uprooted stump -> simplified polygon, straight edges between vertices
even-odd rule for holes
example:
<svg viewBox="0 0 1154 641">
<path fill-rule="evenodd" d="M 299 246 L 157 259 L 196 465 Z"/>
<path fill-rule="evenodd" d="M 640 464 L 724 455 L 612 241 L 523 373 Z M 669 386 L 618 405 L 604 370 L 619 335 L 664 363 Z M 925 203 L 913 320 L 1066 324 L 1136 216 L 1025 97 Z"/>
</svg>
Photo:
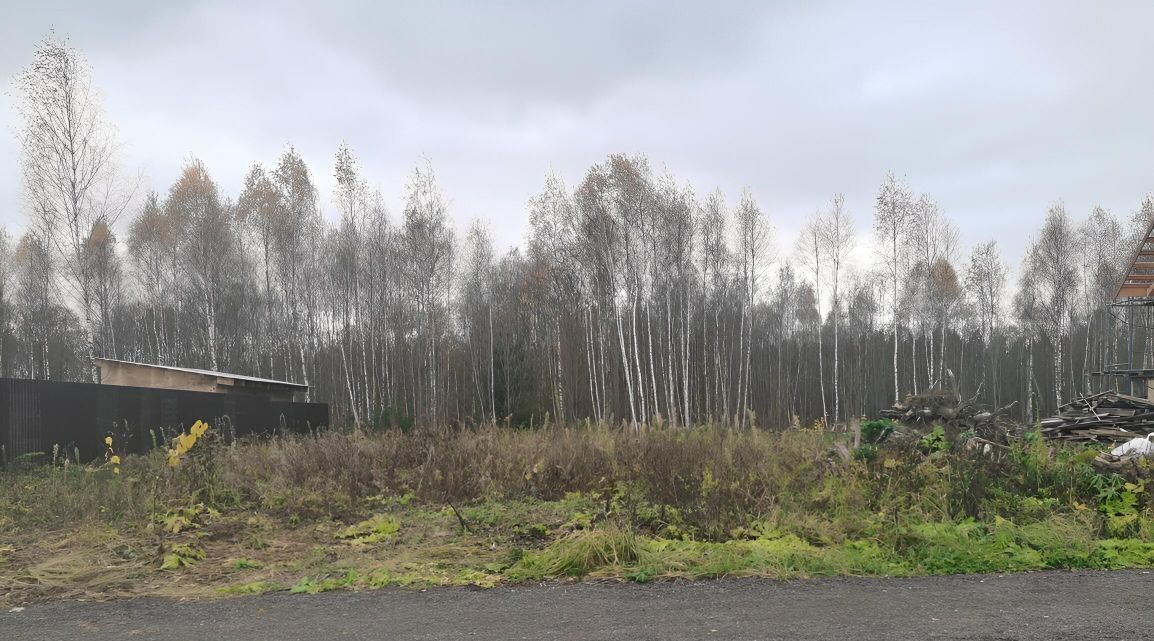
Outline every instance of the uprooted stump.
<svg viewBox="0 0 1154 641">
<path fill-rule="evenodd" d="M 879 414 L 909 428 L 919 431 L 934 425 L 941 425 L 950 437 L 969 431 L 984 439 L 997 443 L 1005 443 L 1015 424 L 1004 418 L 1014 404 L 995 410 L 975 404 L 976 397 L 964 401 L 956 392 L 940 389 L 933 389 L 922 393 L 908 395 L 900 402 L 888 409 L 882 410 Z"/>
<path fill-rule="evenodd" d="M 938 422 L 958 418 L 961 407 L 961 400 L 956 394 L 942 390 L 931 390 L 924 393 L 907 395 L 903 401 L 895 404 L 892 408 L 881 411 L 882 416 L 905 424 Z"/>
</svg>

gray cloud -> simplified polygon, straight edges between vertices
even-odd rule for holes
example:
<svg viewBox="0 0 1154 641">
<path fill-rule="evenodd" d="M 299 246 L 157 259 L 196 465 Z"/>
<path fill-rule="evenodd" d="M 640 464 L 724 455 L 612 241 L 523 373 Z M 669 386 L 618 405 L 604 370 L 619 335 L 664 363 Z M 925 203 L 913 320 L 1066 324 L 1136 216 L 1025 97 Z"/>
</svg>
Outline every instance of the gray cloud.
<svg viewBox="0 0 1154 641">
<path fill-rule="evenodd" d="M 121 130 L 126 168 L 144 170 L 151 187 L 164 191 L 189 155 L 201 157 L 228 192 L 235 194 L 249 162 L 272 162 L 289 141 L 304 153 L 324 191 L 331 187 L 331 158 L 340 140 L 349 141 L 396 213 L 405 176 L 421 155 L 431 158 L 462 228 L 472 216 L 489 218 L 499 241 L 515 244 L 525 231 L 524 205 L 552 167 L 574 185 L 588 165 L 615 151 L 640 152 L 705 193 L 719 186 L 734 198 L 747 185 L 775 220 L 783 253 L 803 218 L 841 190 L 863 231 L 870 226 L 873 196 L 886 170 L 906 175 L 915 189 L 932 193 L 973 244 L 997 236 L 1015 261 L 1051 201 L 1060 199 L 1078 216 L 1098 203 L 1126 216 L 1153 186 L 1147 161 L 1154 135 L 1147 109 L 1153 98 L 1154 45 L 1144 32 L 1154 13 L 1149 3 L 908 3 L 619 3 L 334 3 L 322 5 L 125 2 L 77 7 L 45 3 L 7 8 L 0 30 L 0 75 L 11 77 L 28 59 L 36 39 L 53 26 L 90 57 L 110 116 Z M 0 140 L 0 222 L 20 228 L 17 153 L 10 136 Z M 14 125 L 7 96 L 0 117 Z"/>
</svg>

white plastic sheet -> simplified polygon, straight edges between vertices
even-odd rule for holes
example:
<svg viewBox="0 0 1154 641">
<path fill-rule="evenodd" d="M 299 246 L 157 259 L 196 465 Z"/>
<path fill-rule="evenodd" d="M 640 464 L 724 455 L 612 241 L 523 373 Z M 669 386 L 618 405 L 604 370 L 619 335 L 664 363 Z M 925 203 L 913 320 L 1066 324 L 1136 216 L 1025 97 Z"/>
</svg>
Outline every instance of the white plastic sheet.
<svg viewBox="0 0 1154 641">
<path fill-rule="evenodd" d="M 1112 450 L 1111 454 L 1118 456 L 1138 455 L 1154 457 L 1154 440 L 1154 433 L 1148 437 L 1132 439 L 1120 445 Z"/>
</svg>

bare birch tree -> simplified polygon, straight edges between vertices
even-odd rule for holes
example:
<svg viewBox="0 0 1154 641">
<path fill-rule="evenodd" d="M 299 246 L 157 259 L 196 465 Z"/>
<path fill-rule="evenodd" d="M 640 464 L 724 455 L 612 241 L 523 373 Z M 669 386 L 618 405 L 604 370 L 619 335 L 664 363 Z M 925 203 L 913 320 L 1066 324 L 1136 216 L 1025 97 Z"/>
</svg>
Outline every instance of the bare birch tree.
<svg viewBox="0 0 1154 641">
<path fill-rule="evenodd" d="M 899 285 L 904 272 L 905 258 L 905 239 L 910 230 L 913 215 L 912 198 L 909 188 L 892 173 L 887 175 L 876 199 L 875 210 L 875 232 L 878 242 L 878 249 L 883 267 L 892 286 L 892 315 L 894 403 L 900 400 L 899 367 L 898 369 L 900 316 L 899 311 Z"/>
<path fill-rule="evenodd" d="M 990 241 L 974 248 L 970 256 L 965 278 L 966 291 L 975 305 L 979 321 L 979 330 L 983 351 L 991 357 L 986 361 L 979 387 L 983 385 L 989 380 L 995 405 L 998 401 L 997 368 L 996 355 L 992 345 L 1001 322 L 1004 303 L 1006 279 L 1006 268 L 1001 258 L 995 241 Z"/>
<path fill-rule="evenodd" d="M 819 243 L 823 248 L 829 264 L 829 275 L 831 286 L 831 308 L 833 332 L 833 350 L 832 383 L 834 398 L 834 409 L 833 418 L 835 425 L 841 418 L 839 327 L 842 312 L 841 283 L 842 274 L 846 267 L 855 242 L 855 232 L 853 222 L 846 209 L 844 196 L 836 193 L 829 209 L 825 214 L 819 228 Z"/>
<path fill-rule="evenodd" d="M 96 91 L 92 84 L 91 71 L 82 54 L 50 34 L 37 46 L 32 63 L 18 75 L 15 86 L 18 95 L 17 112 L 22 122 L 18 135 L 21 151 L 24 196 L 33 221 L 42 237 L 58 255 L 73 299 L 81 313 L 85 335 L 85 355 L 91 381 L 98 379 L 94 359 L 94 265 L 88 259 L 87 242 L 98 225 L 112 226 L 132 197 L 120 184 L 115 159 L 117 148 L 115 131 L 106 120 Z"/>
<path fill-rule="evenodd" d="M 432 424 L 437 424 L 439 404 L 443 399 L 438 399 L 440 333 L 446 330 L 445 314 L 449 296 L 455 244 L 455 239 L 447 219 L 448 205 L 433 175 L 431 166 L 427 164 L 416 168 L 410 178 L 400 238 L 401 268 L 416 306 L 417 316 L 420 320 L 420 334 L 425 344 L 421 357 L 424 383 L 423 404 L 425 415 Z"/>
<path fill-rule="evenodd" d="M 798 238 L 798 251 L 801 263 L 808 268 L 812 283 L 814 302 L 817 315 L 816 331 L 817 335 L 817 363 L 823 425 L 830 426 L 827 403 L 824 357 L 822 298 L 822 285 L 826 278 L 826 261 L 829 249 L 825 243 L 823 228 L 826 223 L 821 213 L 817 212 L 809 219 Z"/>
<path fill-rule="evenodd" d="M 1073 303 L 1077 295 L 1077 254 L 1071 225 L 1063 205 L 1059 204 L 1052 205 L 1047 215 L 1041 233 L 1029 250 L 1026 268 L 1029 272 L 1031 285 L 1036 292 L 1038 314 L 1046 336 L 1051 343 L 1053 354 L 1053 393 L 1057 405 L 1062 405 L 1063 391 L 1064 344 Z"/>
<path fill-rule="evenodd" d="M 169 217 L 185 231 L 178 251 L 185 273 L 192 276 L 191 283 L 202 306 L 197 308 L 198 316 L 203 315 L 206 363 L 214 371 L 220 368 L 219 329 L 221 299 L 232 275 L 236 273 L 235 259 L 239 248 L 230 207 L 221 199 L 218 188 L 200 161 L 194 159 L 186 165 L 180 177 L 171 189 L 165 205 Z"/>
<path fill-rule="evenodd" d="M 770 230 L 768 221 L 749 191 L 745 190 L 735 213 L 738 242 L 740 273 L 743 291 L 742 327 L 745 335 L 738 342 L 744 345 L 744 353 L 739 355 L 742 360 L 740 369 L 739 406 L 741 411 L 740 426 L 745 427 L 750 413 L 749 392 L 751 377 L 751 360 L 755 317 L 753 311 L 755 302 L 759 294 L 762 274 L 765 266 Z"/>
<path fill-rule="evenodd" d="M 462 291 L 458 294 L 460 313 L 469 348 L 469 370 L 475 392 L 474 399 L 479 408 L 481 421 L 496 423 L 495 378 L 495 355 L 493 317 L 493 285 L 494 253 L 491 236 L 487 226 L 480 221 L 474 221 L 466 235 L 461 284 Z"/>
</svg>

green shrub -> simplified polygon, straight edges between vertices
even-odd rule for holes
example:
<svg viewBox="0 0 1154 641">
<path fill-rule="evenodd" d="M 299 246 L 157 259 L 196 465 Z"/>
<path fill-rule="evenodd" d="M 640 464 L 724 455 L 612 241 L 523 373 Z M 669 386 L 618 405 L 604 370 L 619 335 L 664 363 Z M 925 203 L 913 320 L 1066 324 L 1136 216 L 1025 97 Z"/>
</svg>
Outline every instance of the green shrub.
<svg viewBox="0 0 1154 641">
<path fill-rule="evenodd" d="M 860 428 L 861 442 L 868 444 L 876 445 L 886 440 L 895 431 L 895 426 L 892 420 L 884 418 L 873 420 L 863 421 Z"/>
<path fill-rule="evenodd" d="M 919 447 L 925 452 L 929 454 L 947 451 L 950 448 L 950 444 L 944 429 L 941 425 L 935 425 L 929 433 L 922 437 L 919 441 Z"/>
</svg>

